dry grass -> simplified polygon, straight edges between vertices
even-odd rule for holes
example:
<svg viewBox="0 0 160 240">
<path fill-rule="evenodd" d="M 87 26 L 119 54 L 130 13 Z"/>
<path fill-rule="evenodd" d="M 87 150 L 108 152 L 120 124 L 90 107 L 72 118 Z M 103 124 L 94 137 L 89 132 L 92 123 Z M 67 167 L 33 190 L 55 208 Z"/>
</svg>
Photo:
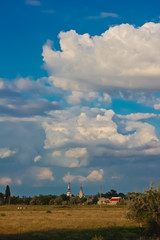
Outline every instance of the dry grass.
<svg viewBox="0 0 160 240">
<path fill-rule="evenodd" d="M 133 222 L 126 219 L 126 215 L 127 211 L 125 208 L 115 207 L 95 207 L 87 206 L 89 207 L 84 206 L 68 208 L 56 208 L 52 206 L 27 206 L 27 209 L 18 210 L 16 206 L 0 206 L 0 234 L 21 234 L 26 232 L 37 231 L 47 231 L 55 229 L 92 229 L 112 227 L 118 227 L 137 226 L 137 224 Z"/>
</svg>

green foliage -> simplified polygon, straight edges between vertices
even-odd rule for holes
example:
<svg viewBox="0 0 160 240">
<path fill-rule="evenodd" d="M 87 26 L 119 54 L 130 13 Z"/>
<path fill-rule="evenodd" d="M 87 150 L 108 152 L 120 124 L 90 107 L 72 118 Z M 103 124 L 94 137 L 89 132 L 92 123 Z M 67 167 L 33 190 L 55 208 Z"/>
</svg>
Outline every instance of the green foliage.
<svg viewBox="0 0 160 240">
<path fill-rule="evenodd" d="M 4 203 L 4 194 L 0 192 L 0 205 L 3 205 Z"/>
<path fill-rule="evenodd" d="M 117 193 L 117 191 L 113 189 L 109 190 L 111 191 L 105 193 L 104 195 L 102 192 L 102 197 L 109 198 L 115 197 L 119 197 L 123 198 L 126 196 L 124 194 L 120 192 L 121 193 Z"/>
<path fill-rule="evenodd" d="M 144 193 L 136 193 L 131 195 L 133 196 L 130 196 L 129 212 L 128 217 L 133 218 L 135 218 L 146 222 L 147 226 L 148 232 L 152 234 L 153 233 L 160 234 L 160 193 L 159 189 L 155 189 L 154 190 L 153 185 L 151 185 L 150 189 L 145 191 Z"/>
<path fill-rule="evenodd" d="M 55 203 L 55 199 L 53 198 L 49 201 L 49 205 L 54 205 Z"/>
<path fill-rule="evenodd" d="M 77 196 L 73 196 L 75 197 L 70 198 L 70 204 L 73 205 L 80 204 L 81 202 L 80 198 Z"/>
<path fill-rule="evenodd" d="M 41 203 L 38 197 L 36 195 L 34 196 L 33 196 L 30 202 L 30 205 L 40 205 Z"/>
<path fill-rule="evenodd" d="M 50 213 L 48 214 L 53 213 L 49 210 L 47 210 L 46 213 Z"/>
<path fill-rule="evenodd" d="M 52 195 L 39 195 L 39 200 L 42 205 L 49 205 L 50 200 L 52 199 Z"/>
<path fill-rule="evenodd" d="M 30 197 L 23 196 L 22 199 L 23 204 L 28 205 L 29 205 L 32 198 Z"/>
<path fill-rule="evenodd" d="M 92 196 L 90 196 L 90 200 L 89 198 L 88 202 L 86 197 L 79 198 L 79 196 L 75 196 L 69 197 L 65 194 L 61 194 L 60 196 L 52 195 L 42 195 L 31 197 L 21 196 L 23 197 L 15 196 L 11 196 L 10 189 L 8 185 L 7 184 L 5 194 L 1 193 L 0 194 L 0 205 L 7 204 L 12 204 L 37 205 L 60 205 L 66 207 L 64 206 L 75 205 L 93 204 L 97 204 L 97 202 L 99 198 L 99 194 Z M 110 192 L 101 195 L 105 197 L 108 196 L 112 197 L 113 196 L 124 196 L 124 194 L 122 193 L 117 193 L 115 190 L 111 189 Z"/>
<path fill-rule="evenodd" d="M 1 216 L 6 216 L 6 214 L 5 213 L 1 213 Z"/>
<path fill-rule="evenodd" d="M 10 199 L 10 203 L 13 204 L 23 204 L 23 200 L 18 196 L 12 196 Z"/>
<path fill-rule="evenodd" d="M 97 204 L 98 200 L 98 197 L 97 196 L 93 196 L 91 204 L 92 203 L 93 204 Z"/>
<path fill-rule="evenodd" d="M 56 197 L 56 199 L 54 200 L 54 204 L 57 205 L 62 205 L 63 199 L 62 200 L 61 196 L 60 196 Z"/>
<path fill-rule="evenodd" d="M 62 200 L 63 201 L 67 201 L 67 203 L 70 199 L 70 197 L 65 194 L 61 194 L 60 196 Z"/>
</svg>

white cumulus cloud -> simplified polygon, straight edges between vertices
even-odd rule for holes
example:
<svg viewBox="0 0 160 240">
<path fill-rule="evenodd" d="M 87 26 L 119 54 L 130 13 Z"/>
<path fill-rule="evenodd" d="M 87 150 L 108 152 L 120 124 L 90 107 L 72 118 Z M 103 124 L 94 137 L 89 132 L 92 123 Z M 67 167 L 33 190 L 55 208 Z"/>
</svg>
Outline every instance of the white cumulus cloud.
<svg viewBox="0 0 160 240">
<path fill-rule="evenodd" d="M 33 175 L 35 175 L 36 179 L 39 180 L 49 180 L 53 181 L 54 179 L 54 177 L 52 171 L 51 172 L 50 168 L 44 167 L 36 167 L 38 168 L 33 168 L 32 171 Z"/>
<path fill-rule="evenodd" d="M 99 181 L 103 179 L 103 173 L 104 173 L 103 169 L 99 169 L 101 170 L 94 170 L 87 176 L 86 177 L 78 175 L 72 175 L 69 173 L 68 173 L 63 177 L 63 181 L 66 182 L 74 182 L 72 181 L 87 182 L 85 181 L 94 182 Z"/>
<path fill-rule="evenodd" d="M 87 154 L 87 149 L 85 148 L 71 148 L 73 149 L 68 149 L 70 150 L 66 151 L 65 155 L 68 157 L 75 158 L 81 158 L 86 156 Z"/>
<path fill-rule="evenodd" d="M 134 26 L 127 24 L 123 24 L 116 26 L 110 28 L 100 36 L 95 36 L 91 37 L 88 33 L 81 35 L 72 30 L 65 32 L 61 32 L 59 35 L 61 51 L 52 50 L 51 42 L 49 42 L 43 46 L 43 58 L 50 75 L 50 81 L 57 87 L 71 91 L 86 91 L 87 88 L 90 91 L 99 91 L 103 92 L 107 89 L 112 88 L 137 89 L 149 90 L 160 89 L 160 47 L 160 23 L 154 23 L 150 22 L 143 25 L 143 26 L 136 28 Z M 73 94 L 69 101 L 75 100 L 75 95 Z"/>
<path fill-rule="evenodd" d="M 113 110 L 110 110 L 84 107 L 80 109 L 76 108 L 72 108 L 65 110 L 53 111 L 53 121 L 51 117 L 48 121 L 43 122 L 43 127 L 45 131 L 46 137 L 44 144 L 44 148 L 54 150 L 54 152 L 61 151 L 61 155 L 56 153 L 51 160 L 52 164 L 59 166 L 70 167 L 77 167 L 89 165 L 93 161 L 96 159 L 100 160 L 102 156 L 107 160 L 109 156 L 120 157 L 124 156 L 125 157 L 143 155 L 155 155 L 159 153 L 160 145 L 160 140 L 156 133 L 156 130 L 154 126 L 146 122 L 141 121 L 144 119 L 153 118 L 157 118 L 157 114 L 143 113 L 137 113 L 124 116 L 115 114 Z M 121 131 L 121 124 L 123 124 L 123 131 Z"/>
<path fill-rule="evenodd" d="M 11 150 L 8 148 L 0 148 L 0 158 L 3 158 L 1 159 L 9 157 L 17 153 L 16 152 L 15 150 Z"/>
</svg>

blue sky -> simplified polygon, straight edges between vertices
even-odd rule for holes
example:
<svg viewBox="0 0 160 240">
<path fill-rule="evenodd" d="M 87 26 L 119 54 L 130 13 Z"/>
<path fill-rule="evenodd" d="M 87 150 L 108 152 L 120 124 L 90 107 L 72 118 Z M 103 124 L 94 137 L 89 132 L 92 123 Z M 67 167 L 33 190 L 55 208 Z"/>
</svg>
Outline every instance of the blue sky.
<svg viewBox="0 0 160 240">
<path fill-rule="evenodd" d="M 112 188 L 125 193 L 136 189 L 142 192 L 153 180 L 156 186 L 160 181 L 159 177 L 160 137 L 160 56 L 160 4 L 158 0 L 148 1 L 89 1 L 14 0 L 0 0 L 0 7 L 0 163 L 0 191 L 4 191 L 6 185 L 10 184 L 12 193 L 18 195 L 51 194 L 60 194 L 65 192 L 67 183 L 71 181 L 72 193 L 76 195 L 82 182 L 85 194 L 93 194 L 98 192 L 100 184 L 104 193 Z"/>
</svg>

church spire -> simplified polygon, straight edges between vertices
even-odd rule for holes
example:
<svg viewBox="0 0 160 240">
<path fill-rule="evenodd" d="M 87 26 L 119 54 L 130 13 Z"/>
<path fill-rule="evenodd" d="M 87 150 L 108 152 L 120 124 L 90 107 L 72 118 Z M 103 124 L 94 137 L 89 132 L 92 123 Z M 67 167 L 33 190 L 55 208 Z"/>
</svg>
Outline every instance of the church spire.
<svg viewBox="0 0 160 240">
<path fill-rule="evenodd" d="M 71 196 L 71 191 L 70 182 L 68 183 L 67 196 L 71 197 L 72 195 Z"/>
<path fill-rule="evenodd" d="M 82 185 L 82 183 L 80 189 L 79 195 L 78 193 L 79 198 L 83 198 L 84 196 Z"/>
</svg>

